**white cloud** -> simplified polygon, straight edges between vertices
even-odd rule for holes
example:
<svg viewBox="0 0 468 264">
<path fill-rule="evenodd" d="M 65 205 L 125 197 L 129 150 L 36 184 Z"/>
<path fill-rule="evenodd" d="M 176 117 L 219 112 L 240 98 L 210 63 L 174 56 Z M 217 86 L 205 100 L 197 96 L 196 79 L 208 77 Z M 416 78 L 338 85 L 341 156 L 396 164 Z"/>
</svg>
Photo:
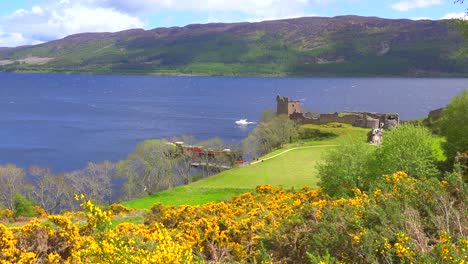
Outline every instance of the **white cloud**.
<svg viewBox="0 0 468 264">
<path fill-rule="evenodd" d="M 158 11 L 171 10 L 205 12 L 235 12 L 250 16 L 256 19 L 273 18 L 286 18 L 295 15 L 303 16 L 307 14 L 303 12 L 310 3 L 323 3 L 331 0 L 197 0 L 135 0 L 131 1 L 123 0 L 94 0 L 103 6 L 114 7 L 125 12 L 134 13 L 145 13 Z M 223 20 L 221 16 L 216 16 L 218 20 Z"/>
<path fill-rule="evenodd" d="M 42 14 L 43 12 L 42 8 L 39 6 L 35 6 L 31 8 L 33 9 L 31 10 L 33 14 Z"/>
<path fill-rule="evenodd" d="M 21 33 L 15 32 L 11 33 L 7 33 L 0 31 L 0 47 L 14 46 L 18 46 L 23 45 L 28 41 L 25 39 Z"/>
<path fill-rule="evenodd" d="M 408 1 L 402 1 L 392 5 L 392 8 L 399 11 L 407 11 L 411 9 L 418 8 L 422 8 L 431 6 L 436 5 L 440 5 L 444 4 L 444 0 L 412 0 Z"/>
<path fill-rule="evenodd" d="M 458 13 L 454 12 L 446 14 L 445 15 L 440 18 L 442 19 L 466 19 L 466 14 L 462 12 Z"/>
<path fill-rule="evenodd" d="M 0 19 L 0 47 L 7 46 L 11 47 L 14 46 L 35 44 L 67 36 L 73 34 L 85 32 L 113 32 L 133 28 L 139 28 L 144 27 L 144 23 L 137 17 L 125 13 L 109 7 L 96 6 L 94 0 L 71 1 L 65 0 L 51 0 L 43 4 L 32 7 L 30 11 L 22 9 L 18 10 L 7 16 Z"/>
<path fill-rule="evenodd" d="M 413 20 L 431 20 L 431 18 L 429 17 L 416 17 L 412 18 L 409 19 Z"/>
</svg>

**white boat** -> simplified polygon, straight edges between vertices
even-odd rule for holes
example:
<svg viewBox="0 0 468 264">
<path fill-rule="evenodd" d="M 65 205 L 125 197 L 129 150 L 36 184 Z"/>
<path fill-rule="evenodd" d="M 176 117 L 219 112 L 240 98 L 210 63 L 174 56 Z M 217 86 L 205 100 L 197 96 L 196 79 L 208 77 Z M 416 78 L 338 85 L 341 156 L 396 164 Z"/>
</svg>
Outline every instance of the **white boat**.
<svg viewBox="0 0 468 264">
<path fill-rule="evenodd" d="M 250 124 L 255 124 L 255 122 L 250 122 L 246 120 L 248 119 L 241 119 L 234 122 L 236 123 L 236 124 L 240 126 L 246 126 Z"/>
</svg>

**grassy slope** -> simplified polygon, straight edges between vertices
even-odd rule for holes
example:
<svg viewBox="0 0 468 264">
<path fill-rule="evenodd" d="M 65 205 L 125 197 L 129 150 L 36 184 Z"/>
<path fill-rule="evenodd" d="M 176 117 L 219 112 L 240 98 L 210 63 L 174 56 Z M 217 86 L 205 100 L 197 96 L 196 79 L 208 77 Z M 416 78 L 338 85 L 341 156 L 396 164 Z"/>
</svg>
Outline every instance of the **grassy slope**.
<svg viewBox="0 0 468 264">
<path fill-rule="evenodd" d="M 369 129 L 358 128 L 346 125 L 342 127 L 337 127 L 335 123 L 326 125 L 307 125 L 302 128 L 307 129 L 317 130 L 330 136 L 325 138 L 308 140 L 303 140 L 302 144 L 298 143 L 288 145 L 284 148 L 274 152 L 276 154 L 288 148 L 292 148 L 300 146 L 317 145 L 317 147 L 311 148 L 306 148 L 293 150 L 275 158 L 254 165 L 243 167 L 238 167 L 230 170 L 224 171 L 219 174 L 199 181 L 186 186 L 182 186 L 158 193 L 154 195 L 125 203 L 125 205 L 134 208 L 146 209 L 159 202 L 168 205 L 178 205 L 187 204 L 191 205 L 202 204 L 214 201 L 226 200 L 236 195 L 252 190 L 258 185 L 266 184 L 279 185 L 288 188 L 292 187 L 296 188 L 300 188 L 304 186 L 316 186 L 317 180 L 315 166 L 316 162 L 319 161 L 324 150 L 329 149 L 331 145 L 335 144 L 341 140 L 349 140 L 354 139 L 366 141 Z M 272 156 L 270 154 L 262 158 Z"/>
</svg>

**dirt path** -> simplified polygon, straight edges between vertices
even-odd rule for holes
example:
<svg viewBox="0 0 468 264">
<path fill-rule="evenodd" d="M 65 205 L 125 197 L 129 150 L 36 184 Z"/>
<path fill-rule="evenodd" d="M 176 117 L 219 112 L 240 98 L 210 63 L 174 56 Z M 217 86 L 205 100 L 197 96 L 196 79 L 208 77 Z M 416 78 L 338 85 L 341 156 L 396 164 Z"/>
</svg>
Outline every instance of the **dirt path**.
<svg viewBox="0 0 468 264">
<path fill-rule="evenodd" d="M 250 163 L 250 165 L 253 165 L 267 160 L 275 158 L 288 152 L 291 151 L 299 149 L 313 148 L 328 147 L 334 147 L 338 145 L 317 145 L 315 146 L 308 146 L 298 147 L 287 149 L 281 152 L 270 157 L 258 160 Z"/>
</svg>

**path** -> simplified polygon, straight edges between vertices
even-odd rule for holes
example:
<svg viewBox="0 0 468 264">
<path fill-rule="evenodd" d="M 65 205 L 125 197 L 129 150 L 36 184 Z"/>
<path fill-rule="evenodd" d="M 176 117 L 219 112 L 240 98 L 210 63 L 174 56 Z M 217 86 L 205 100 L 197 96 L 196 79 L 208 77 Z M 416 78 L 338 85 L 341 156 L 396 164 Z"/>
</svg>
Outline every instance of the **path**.
<svg viewBox="0 0 468 264">
<path fill-rule="evenodd" d="M 309 148 L 329 147 L 334 147 L 338 145 L 317 145 L 315 146 L 308 146 L 298 147 L 287 149 L 281 152 L 270 157 L 261 159 L 250 163 L 250 165 L 253 165 L 270 159 L 275 158 L 288 152 L 293 150 Z"/>
</svg>

